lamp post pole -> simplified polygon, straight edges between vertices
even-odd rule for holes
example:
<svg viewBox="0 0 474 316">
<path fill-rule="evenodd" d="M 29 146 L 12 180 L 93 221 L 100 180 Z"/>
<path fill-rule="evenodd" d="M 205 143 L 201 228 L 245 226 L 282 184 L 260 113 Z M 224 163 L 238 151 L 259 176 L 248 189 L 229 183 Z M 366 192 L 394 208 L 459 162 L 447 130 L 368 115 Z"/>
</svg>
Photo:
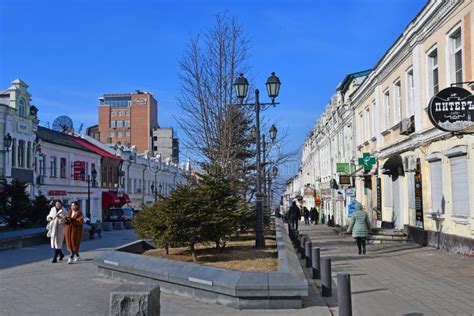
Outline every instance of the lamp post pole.
<svg viewBox="0 0 474 316">
<path fill-rule="evenodd" d="M 263 209 L 263 203 L 262 182 L 261 184 L 262 176 L 261 156 L 260 149 L 260 112 L 259 91 L 257 88 L 255 91 L 255 100 L 256 122 L 256 150 L 257 180 L 256 205 L 256 248 L 261 248 L 265 246 L 264 230 Z"/>
<path fill-rule="evenodd" d="M 91 183 L 90 175 L 87 175 L 87 195 L 86 212 L 86 217 L 90 218 L 90 181 Z"/>
<path fill-rule="evenodd" d="M 273 72 L 267 80 L 266 84 L 268 95 L 273 101 L 270 103 L 260 103 L 259 94 L 259 90 L 255 89 L 255 103 L 250 103 L 244 104 L 243 101 L 246 97 L 248 92 L 249 84 L 246 78 L 241 73 L 233 84 L 236 90 L 236 95 L 240 100 L 242 105 L 251 106 L 255 107 L 256 121 L 255 129 L 256 151 L 256 167 L 257 171 L 256 202 L 256 239 L 255 248 L 261 248 L 265 246 L 263 213 L 263 199 L 264 195 L 262 191 L 262 170 L 260 144 L 260 111 L 265 110 L 265 106 L 275 106 L 276 104 L 275 99 L 279 93 L 281 83 L 278 77 Z"/>
</svg>

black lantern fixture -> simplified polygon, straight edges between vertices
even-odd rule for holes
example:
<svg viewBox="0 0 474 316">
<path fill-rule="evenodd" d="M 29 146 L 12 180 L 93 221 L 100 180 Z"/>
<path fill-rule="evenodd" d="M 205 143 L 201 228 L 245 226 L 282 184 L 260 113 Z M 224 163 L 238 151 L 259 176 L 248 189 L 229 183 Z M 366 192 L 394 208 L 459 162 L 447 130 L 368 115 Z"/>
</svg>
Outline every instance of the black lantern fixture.
<svg viewBox="0 0 474 316">
<path fill-rule="evenodd" d="M 161 195 L 162 191 L 162 185 L 160 182 L 159 188 L 159 192 Z"/>
<path fill-rule="evenodd" d="M 257 127 L 253 126 L 250 131 L 252 137 L 255 138 L 256 138 L 257 133 L 256 128 Z"/>
<path fill-rule="evenodd" d="M 97 172 L 95 168 L 93 169 L 92 169 L 91 173 L 92 177 L 93 181 L 94 179 L 94 182 L 97 177 Z"/>
<path fill-rule="evenodd" d="M 248 80 L 244 77 L 242 73 L 241 73 L 237 79 L 235 80 L 234 85 L 237 97 L 242 101 L 246 97 L 248 92 L 249 86 Z"/>
<path fill-rule="evenodd" d="M 7 133 L 4 138 L 4 149 L 8 152 L 12 143 L 12 138 L 10 134 L 8 133 Z"/>
<path fill-rule="evenodd" d="M 277 177 L 278 173 L 278 168 L 275 166 L 273 166 L 272 171 L 272 175 L 275 179 Z"/>
<path fill-rule="evenodd" d="M 270 77 L 267 78 L 266 84 L 268 96 L 272 99 L 272 103 L 274 103 L 274 100 L 279 94 L 281 84 L 280 80 L 275 74 L 275 72 L 272 72 Z"/>
<path fill-rule="evenodd" d="M 273 123 L 269 131 L 271 141 L 274 142 L 276 140 L 277 134 L 277 129 Z"/>
<path fill-rule="evenodd" d="M 155 187 L 153 183 L 151 185 L 151 190 L 153 194 L 155 191 L 155 189 L 154 191 Z"/>
</svg>

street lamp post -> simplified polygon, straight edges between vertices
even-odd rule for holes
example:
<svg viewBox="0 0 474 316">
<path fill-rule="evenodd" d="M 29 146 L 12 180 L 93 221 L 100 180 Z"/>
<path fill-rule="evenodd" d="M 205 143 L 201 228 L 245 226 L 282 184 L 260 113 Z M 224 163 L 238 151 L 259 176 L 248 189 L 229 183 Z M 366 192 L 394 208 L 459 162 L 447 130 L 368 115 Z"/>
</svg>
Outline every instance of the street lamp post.
<svg viewBox="0 0 474 316">
<path fill-rule="evenodd" d="M 256 134 L 256 156 L 257 178 L 256 207 L 256 241 L 255 248 L 261 248 L 265 246 L 264 229 L 263 212 L 262 207 L 263 207 L 262 179 L 262 175 L 260 147 L 260 116 L 261 106 L 265 111 L 265 106 L 276 106 L 275 98 L 279 95 L 279 92 L 281 83 L 278 77 L 273 72 L 267 80 L 266 84 L 268 95 L 272 100 L 272 103 L 260 103 L 259 96 L 259 90 L 255 89 L 255 103 L 243 103 L 244 98 L 246 98 L 248 92 L 249 84 L 247 80 L 242 74 L 235 80 L 234 85 L 237 97 L 240 99 L 241 105 L 245 105 L 254 106 L 256 115 L 256 124 L 255 128 Z"/>
<path fill-rule="evenodd" d="M 154 195 L 154 201 L 156 204 L 157 200 L 157 192 L 154 184 L 152 182 L 151 187 L 152 192 Z"/>
<path fill-rule="evenodd" d="M 91 218 L 90 207 L 90 186 L 91 180 L 94 184 L 94 188 L 95 186 L 95 182 L 97 175 L 97 171 L 94 169 L 93 168 L 91 172 L 92 178 L 92 180 L 90 175 L 87 175 L 87 196 L 86 213 L 86 217 Z"/>
</svg>

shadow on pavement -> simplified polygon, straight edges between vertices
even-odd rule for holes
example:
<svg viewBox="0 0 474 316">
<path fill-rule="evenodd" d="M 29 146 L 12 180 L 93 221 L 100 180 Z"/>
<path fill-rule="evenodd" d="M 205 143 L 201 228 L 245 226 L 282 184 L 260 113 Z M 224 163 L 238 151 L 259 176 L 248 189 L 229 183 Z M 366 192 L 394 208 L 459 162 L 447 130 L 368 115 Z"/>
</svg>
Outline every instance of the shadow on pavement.
<svg viewBox="0 0 474 316">
<path fill-rule="evenodd" d="M 0 270 L 16 267 L 21 265 L 44 261 L 46 260 L 50 262 L 53 256 L 53 251 L 49 243 L 33 246 L 0 251 Z M 119 230 L 102 233 L 102 238 L 86 240 L 81 243 L 80 254 L 82 255 L 90 251 L 103 249 L 104 250 L 113 249 L 119 246 L 133 241 L 137 239 L 134 230 Z M 67 258 L 68 257 L 65 243 L 64 242 L 62 249 Z M 86 258 L 80 261 L 93 260 Z"/>
</svg>

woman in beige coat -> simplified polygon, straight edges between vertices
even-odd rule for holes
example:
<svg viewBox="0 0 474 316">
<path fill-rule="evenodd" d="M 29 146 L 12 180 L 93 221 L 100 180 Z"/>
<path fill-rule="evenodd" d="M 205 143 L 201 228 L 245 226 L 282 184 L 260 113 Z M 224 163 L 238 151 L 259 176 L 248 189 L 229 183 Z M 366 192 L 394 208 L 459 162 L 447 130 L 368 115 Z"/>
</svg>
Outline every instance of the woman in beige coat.
<svg viewBox="0 0 474 316">
<path fill-rule="evenodd" d="M 53 258 L 52 263 L 56 263 L 59 255 L 59 261 L 63 260 L 64 255 L 61 249 L 64 241 L 65 231 L 65 211 L 61 201 L 57 200 L 54 205 L 51 209 L 47 217 L 47 221 L 49 222 L 49 232 L 50 238 L 51 248 L 54 249 L 54 254 Z"/>
</svg>

